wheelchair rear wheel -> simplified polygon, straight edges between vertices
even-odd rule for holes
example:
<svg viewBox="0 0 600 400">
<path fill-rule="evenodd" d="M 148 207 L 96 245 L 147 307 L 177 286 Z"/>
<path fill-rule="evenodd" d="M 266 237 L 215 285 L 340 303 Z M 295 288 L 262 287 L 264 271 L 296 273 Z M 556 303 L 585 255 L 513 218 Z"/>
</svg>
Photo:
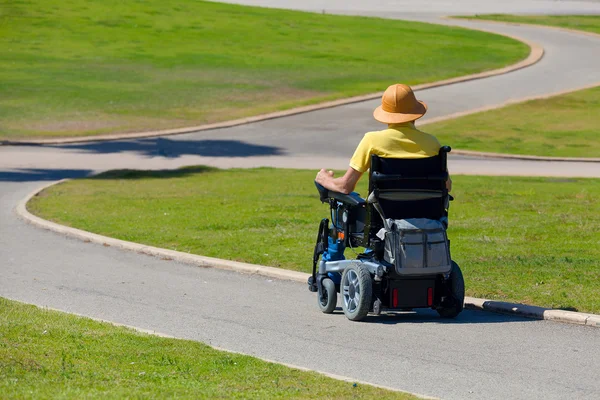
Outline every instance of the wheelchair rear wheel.
<svg viewBox="0 0 600 400">
<path fill-rule="evenodd" d="M 453 305 L 446 307 L 438 307 L 436 310 L 441 317 L 446 318 L 454 318 L 460 314 L 464 307 L 464 300 L 465 294 L 464 279 L 459 266 L 452 260 L 452 267 L 449 280 L 450 280 L 449 285 L 453 299 Z"/>
<path fill-rule="evenodd" d="M 372 280 L 369 270 L 363 265 L 357 263 L 346 268 L 342 276 L 341 286 L 342 300 L 343 298 L 342 306 L 344 313 L 349 320 L 358 321 L 364 318 L 368 313 L 371 305 L 372 295 Z"/>
<path fill-rule="evenodd" d="M 324 278 L 322 281 L 322 287 L 319 291 L 317 296 L 318 302 L 319 307 L 323 313 L 330 314 L 335 310 L 337 303 L 337 293 L 336 289 L 335 284 L 332 280 L 328 278 Z"/>
</svg>

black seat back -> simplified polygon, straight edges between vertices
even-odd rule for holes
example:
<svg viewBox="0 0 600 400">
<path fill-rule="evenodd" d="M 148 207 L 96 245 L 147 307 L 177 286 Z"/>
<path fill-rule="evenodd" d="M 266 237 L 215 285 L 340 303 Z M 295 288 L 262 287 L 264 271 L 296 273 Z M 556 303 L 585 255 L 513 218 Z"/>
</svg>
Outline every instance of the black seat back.
<svg viewBox="0 0 600 400">
<path fill-rule="evenodd" d="M 377 199 L 386 217 L 395 219 L 420 218 L 439 219 L 447 215 L 448 194 L 445 181 L 448 177 L 447 168 L 447 154 L 451 149 L 447 146 L 443 146 L 437 156 L 415 159 L 403 159 L 381 158 L 375 155 L 372 156 L 369 180 L 369 193 Z M 370 203 L 367 208 L 367 228 L 370 232 L 370 236 L 374 235 L 383 224 L 378 213 Z"/>
</svg>

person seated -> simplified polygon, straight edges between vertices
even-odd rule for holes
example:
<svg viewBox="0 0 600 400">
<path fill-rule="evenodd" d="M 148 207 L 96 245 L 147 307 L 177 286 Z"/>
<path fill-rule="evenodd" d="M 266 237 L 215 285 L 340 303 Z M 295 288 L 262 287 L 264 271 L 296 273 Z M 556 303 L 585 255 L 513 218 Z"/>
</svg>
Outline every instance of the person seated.
<svg viewBox="0 0 600 400">
<path fill-rule="evenodd" d="M 415 121 L 423 116 L 428 111 L 425 103 L 417 100 L 410 86 L 403 84 L 395 84 L 388 87 L 382 96 L 381 105 L 374 110 L 373 115 L 376 120 L 388 125 L 387 129 L 377 131 L 367 132 L 358 145 L 350 161 L 348 169 L 344 175 L 336 178 L 331 170 L 322 169 L 317 173 L 315 181 L 327 189 L 347 194 L 355 195 L 353 191 L 361 177 L 370 168 L 371 156 L 376 155 L 383 158 L 403 158 L 408 159 L 432 157 L 438 155 L 441 145 L 435 136 L 418 130 L 415 126 Z M 342 240 L 333 240 L 330 236 L 327 252 L 323 254 L 323 260 L 328 261 L 344 260 L 344 245 Z M 452 186 L 452 182 L 449 176 L 446 185 L 449 192 Z"/>
</svg>

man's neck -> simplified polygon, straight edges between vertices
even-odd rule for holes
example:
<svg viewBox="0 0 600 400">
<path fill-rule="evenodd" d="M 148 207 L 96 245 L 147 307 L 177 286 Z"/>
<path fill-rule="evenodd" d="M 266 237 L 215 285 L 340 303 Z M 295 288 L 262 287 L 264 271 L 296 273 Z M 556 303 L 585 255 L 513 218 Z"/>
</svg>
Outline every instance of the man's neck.
<svg viewBox="0 0 600 400">
<path fill-rule="evenodd" d="M 400 123 L 388 124 L 388 128 L 405 127 L 410 127 L 414 128 L 414 121 L 410 121 L 408 122 Z"/>
</svg>

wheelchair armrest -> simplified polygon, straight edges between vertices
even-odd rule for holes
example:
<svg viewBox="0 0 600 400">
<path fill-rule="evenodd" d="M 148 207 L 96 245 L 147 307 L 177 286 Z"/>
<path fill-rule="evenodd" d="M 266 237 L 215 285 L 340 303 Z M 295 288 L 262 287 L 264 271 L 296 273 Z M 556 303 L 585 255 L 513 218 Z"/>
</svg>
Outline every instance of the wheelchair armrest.
<svg viewBox="0 0 600 400">
<path fill-rule="evenodd" d="M 366 200 L 352 196 L 339 192 L 332 191 L 324 187 L 315 181 L 315 185 L 320 195 L 320 199 L 323 203 L 330 199 L 334 199 L 338 201 L 352 206 L 356 206 L 366 204 Z"/>
<path fill-rule="evenodd" d="M 366 204 L 366 203 L 365 199 L 355 197 L 339 192 L 329 191 L 329 196 L 334 199 L 345 204 L 352 206 L 357 206 Z"/>
</svg>

